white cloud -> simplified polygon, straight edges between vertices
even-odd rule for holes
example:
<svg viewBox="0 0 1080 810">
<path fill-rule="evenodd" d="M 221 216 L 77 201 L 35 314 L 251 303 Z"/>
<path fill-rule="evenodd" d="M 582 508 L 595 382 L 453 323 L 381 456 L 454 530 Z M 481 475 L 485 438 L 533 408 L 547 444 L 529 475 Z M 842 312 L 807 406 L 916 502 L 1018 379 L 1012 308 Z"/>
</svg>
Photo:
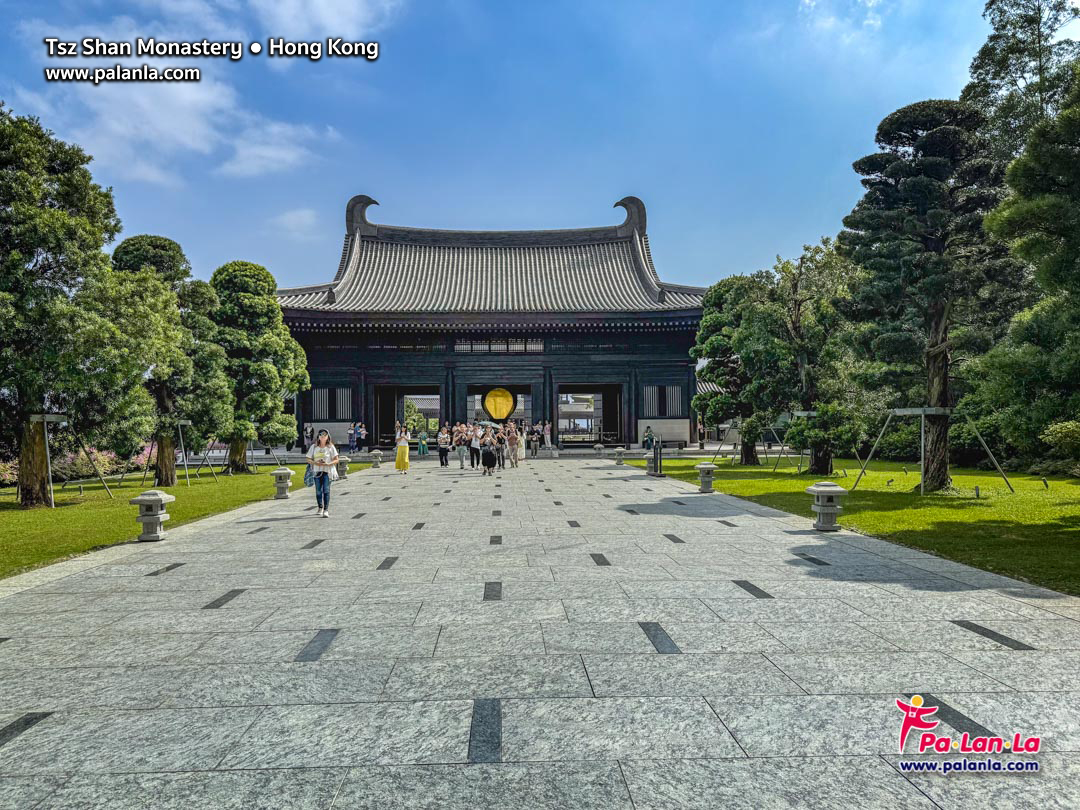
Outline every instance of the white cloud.
<svg viewBox="0 0 1080 810">
<path fill-rule="evenodd" d="M 354 39 L 366 37 L 376 32 L 390 20 L 402 4 L 401 0 L 248 0 L 268 36 L 294 39 L 315 38 L 333 36 Z"/>
<path fill-rule="evenodd" d="M 798 15 L 807 30 L 831 44 L 861 45 L 866 37 L 873 35 L 881 29 L 884 18 L 897 4 L 898 0 L 806 0 L 799 0 Z"/>
<path fill-rule="evenodd" d="M 278 122 L 266 122 L 260 121 L 238 133 L 232 144 L 233 155 L 218 168 L 221 173 L 236 177 L 251 177 L 295 168 L 309 161 L 314 156 L 306 144 L 317 137 L 309 127 Z"/>
<path fill-rule="evenodd" d="M 316 160 L 316 143 L 336 141 L 342 136 L 329 125 L 292 122 L 265 115 L 247 105 L 231 77 L 236 67 L 230 60 L 133 57 L 129 59 L 49 58 L 41 40 L 47 36 L 73 42 L 92 35 L 106 41 L 134 42 L 139 36 L 168 41 L 215 40 L 249 42 L 256 38 L 249 29 L 263 26 L 268 36 L 358 36 L 385 23 L 400 4 L 397 0 L 166 0 L 115 0 L 111 7 L 121 6 L 126 13 L 102 20 L 25 20 L 17 29 L 34 61 L 43 66 L 85 67 L 146 64 L 159 68 L 193 66 L 202 70 L 199 82 L 106 82 L 95 86 L 88 82 L 44 83 L 39 87 L 15 86 L 14 96 L 22 111 L 40 115 L 61 137 L 78 142 L 115 177 L 171 186 L 182 186 L 181 160 L 202 157 L 221 174 L 242 179 L 295 169 Z"/>
<path fill-rule="evenodd" d="M 286 211 L 270 219 L 269 224 L 275 228 L 296 239 L 311 239 L 315 237 L 318 218 L 317 212 L 309 208 L 300 208 Z"/>
</svg>

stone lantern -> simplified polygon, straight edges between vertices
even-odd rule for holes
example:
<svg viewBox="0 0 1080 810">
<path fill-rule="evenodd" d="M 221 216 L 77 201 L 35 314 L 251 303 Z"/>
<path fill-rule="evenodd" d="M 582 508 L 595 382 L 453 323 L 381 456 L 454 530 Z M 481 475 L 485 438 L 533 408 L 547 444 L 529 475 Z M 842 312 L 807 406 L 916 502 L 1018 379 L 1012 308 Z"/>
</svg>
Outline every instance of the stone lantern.
<svg viewBox="0 0 1080 810">
<path fill-rule="evenodd" d="M 373 469 L 379 469 L 382 457 L 382 451 L 377 448 L 370 452 L 370 455 Z"/>
<path fill-rule="evenodd" d="M 175 501 L 175 497 L 159 490 L 150 490 L 142 493 L 128 502 L 139 507 L 139 513 L 136 519 L 142 526 L 142 532 L 136 539 L 141 542 L 165 540 L 166 533 L 163 529 L 163 523 L 171 517 L 165 510 L 166 504 Z"/>
<path fill-rule="evenodd" d="M 350 462 L 350 458 L 343 455 L 339 455 L 337 466 L 338 475 L 340 480 L 347 480 L 348 466 Z"/>
<path fill-rule="evenodd" d="M 818 515 L 814 523 L 814 528 L 820 531 L 835 531 L 840 528 L 836 520 L 841 510 L 840 501 L 842 497 L 848 494 L 847 490 L 832 482 L 819 482 L 806 488 L 806 492 L 814 496 L 814 502 L 810 508 Z"/>
<path fill-rule="evenodd" d="M 625 448 L 621 447 L 615 447 L 616 461 L 616 465 L 623 465 L 624 463 L 623 457 L 625 452 Z"/>
<path fill-rule="evenodd" d="M 594 452 L 595 450 L 597 458 L 603 458 L 604 454 L 604 446 L 601 442 L 593 446 Z"/>
<path fill-rule="evenodd" d="M 283 466 L 272 471 L 271 474 L 273 476 L 276 489 L 274 499 L 286 499 L 290 498 L 290 493 L 291 479 L 295 471 Z"/>
<path fill-rule="evenodd" d="M 695 466 L 699 474 L 700 485 L 699 488 L 700 493 L 713 493 L 713 478 L 717 465 L 710 463 L 702 463 Z"/>
</svg>

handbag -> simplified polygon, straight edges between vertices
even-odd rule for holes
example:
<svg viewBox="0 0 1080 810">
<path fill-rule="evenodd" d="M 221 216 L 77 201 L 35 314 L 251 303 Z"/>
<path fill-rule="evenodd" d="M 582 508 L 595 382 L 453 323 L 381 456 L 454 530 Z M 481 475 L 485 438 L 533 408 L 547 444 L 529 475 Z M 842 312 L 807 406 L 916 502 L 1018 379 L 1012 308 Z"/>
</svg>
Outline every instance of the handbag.
<svg viewBox="0 0 1080 810">
<path fill-rule="evenodd" d="M 314 486 L 314 475 L 313 470 L 311 465 L 307 465 L 304 475 L 304 483 L 305 487 L 310 487 Z"/>
</svg>

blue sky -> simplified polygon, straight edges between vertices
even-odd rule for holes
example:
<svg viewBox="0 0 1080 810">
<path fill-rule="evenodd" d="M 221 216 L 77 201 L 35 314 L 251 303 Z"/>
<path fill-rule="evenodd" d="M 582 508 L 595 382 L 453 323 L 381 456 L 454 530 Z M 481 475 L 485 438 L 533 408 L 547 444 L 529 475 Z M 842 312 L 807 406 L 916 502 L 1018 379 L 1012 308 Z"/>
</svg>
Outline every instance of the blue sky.
<svg viewBox="0 0 1080 810">
<path fill-rule="evenodd" d="M 873 131 L 882 116 L 911 101 L 959 94 L 972 56 L 988 34 L 979 0 L 716 0 L 712 2 L 421 0 L 2 0 L 0 95 L 16 112 L 37 114 L 60 135 L 87 147 L 98 182 L 113 186 L 125 236 L 149 231 L 179 240 L 201 278 L 229 259 L 264 263 L 284 286 L 329 280 L 337 269 L 346 200 L 366 192 L 382 203 L 368 213 L 373 222 L 444 228 L 489 229 L 595 226 L 622 221 L 613 201 L 632 193 L 646 202 L 654 258 L 664 280 L 701 285 L 771 265 L 775 254 L 796 255 L 802 244 L 835 233 L 861 191 L 850 162 L 872 150 Z M 138 36 L 182 40 L 321 40 L 328 36 L 380 41 L 380 59 L 273 60 L 247 53 L 241 61 L 165 59 L 155 65 L 197 65 L 204 73 L 198 84 L 50 84 L 42 78 L 46 64 L 95 65 L 92 60 L 47 60 L 43 36 L 131 41 Z M 149 59 L 103 60 L 139 65 Z"/>
</svg>

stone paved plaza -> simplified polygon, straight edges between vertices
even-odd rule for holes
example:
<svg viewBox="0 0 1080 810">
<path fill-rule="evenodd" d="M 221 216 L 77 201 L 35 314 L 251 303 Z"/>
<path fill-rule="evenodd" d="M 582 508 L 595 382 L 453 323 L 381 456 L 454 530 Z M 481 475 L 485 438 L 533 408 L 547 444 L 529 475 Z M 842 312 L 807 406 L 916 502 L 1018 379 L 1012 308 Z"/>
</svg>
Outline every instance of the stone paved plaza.
<svg viewBox="0 0 1080 810">
<path fill-rule="evenodd" d="M 491 478 L 428 461 L 403 478 L 388 467 L 360 472 L 334 485 L 331 519 L 316 518 L 312 489 L 172 530 L 164 543 L 117 546 L 0 583 L 0 807 L 279 808 L 435 808 L 1010 807 L 1077 808 L 1080 800 L 1080 631 L 1080 601 L 852 533 L 815 533 L 808 521 L 599 459 L 538 460 Z M 895 766 L 901 717 L 894 700 L 917 691 L 939 707 L 943 733 L 1041 734 L 1039 774 L 902 775 Z"/>
</svg>

